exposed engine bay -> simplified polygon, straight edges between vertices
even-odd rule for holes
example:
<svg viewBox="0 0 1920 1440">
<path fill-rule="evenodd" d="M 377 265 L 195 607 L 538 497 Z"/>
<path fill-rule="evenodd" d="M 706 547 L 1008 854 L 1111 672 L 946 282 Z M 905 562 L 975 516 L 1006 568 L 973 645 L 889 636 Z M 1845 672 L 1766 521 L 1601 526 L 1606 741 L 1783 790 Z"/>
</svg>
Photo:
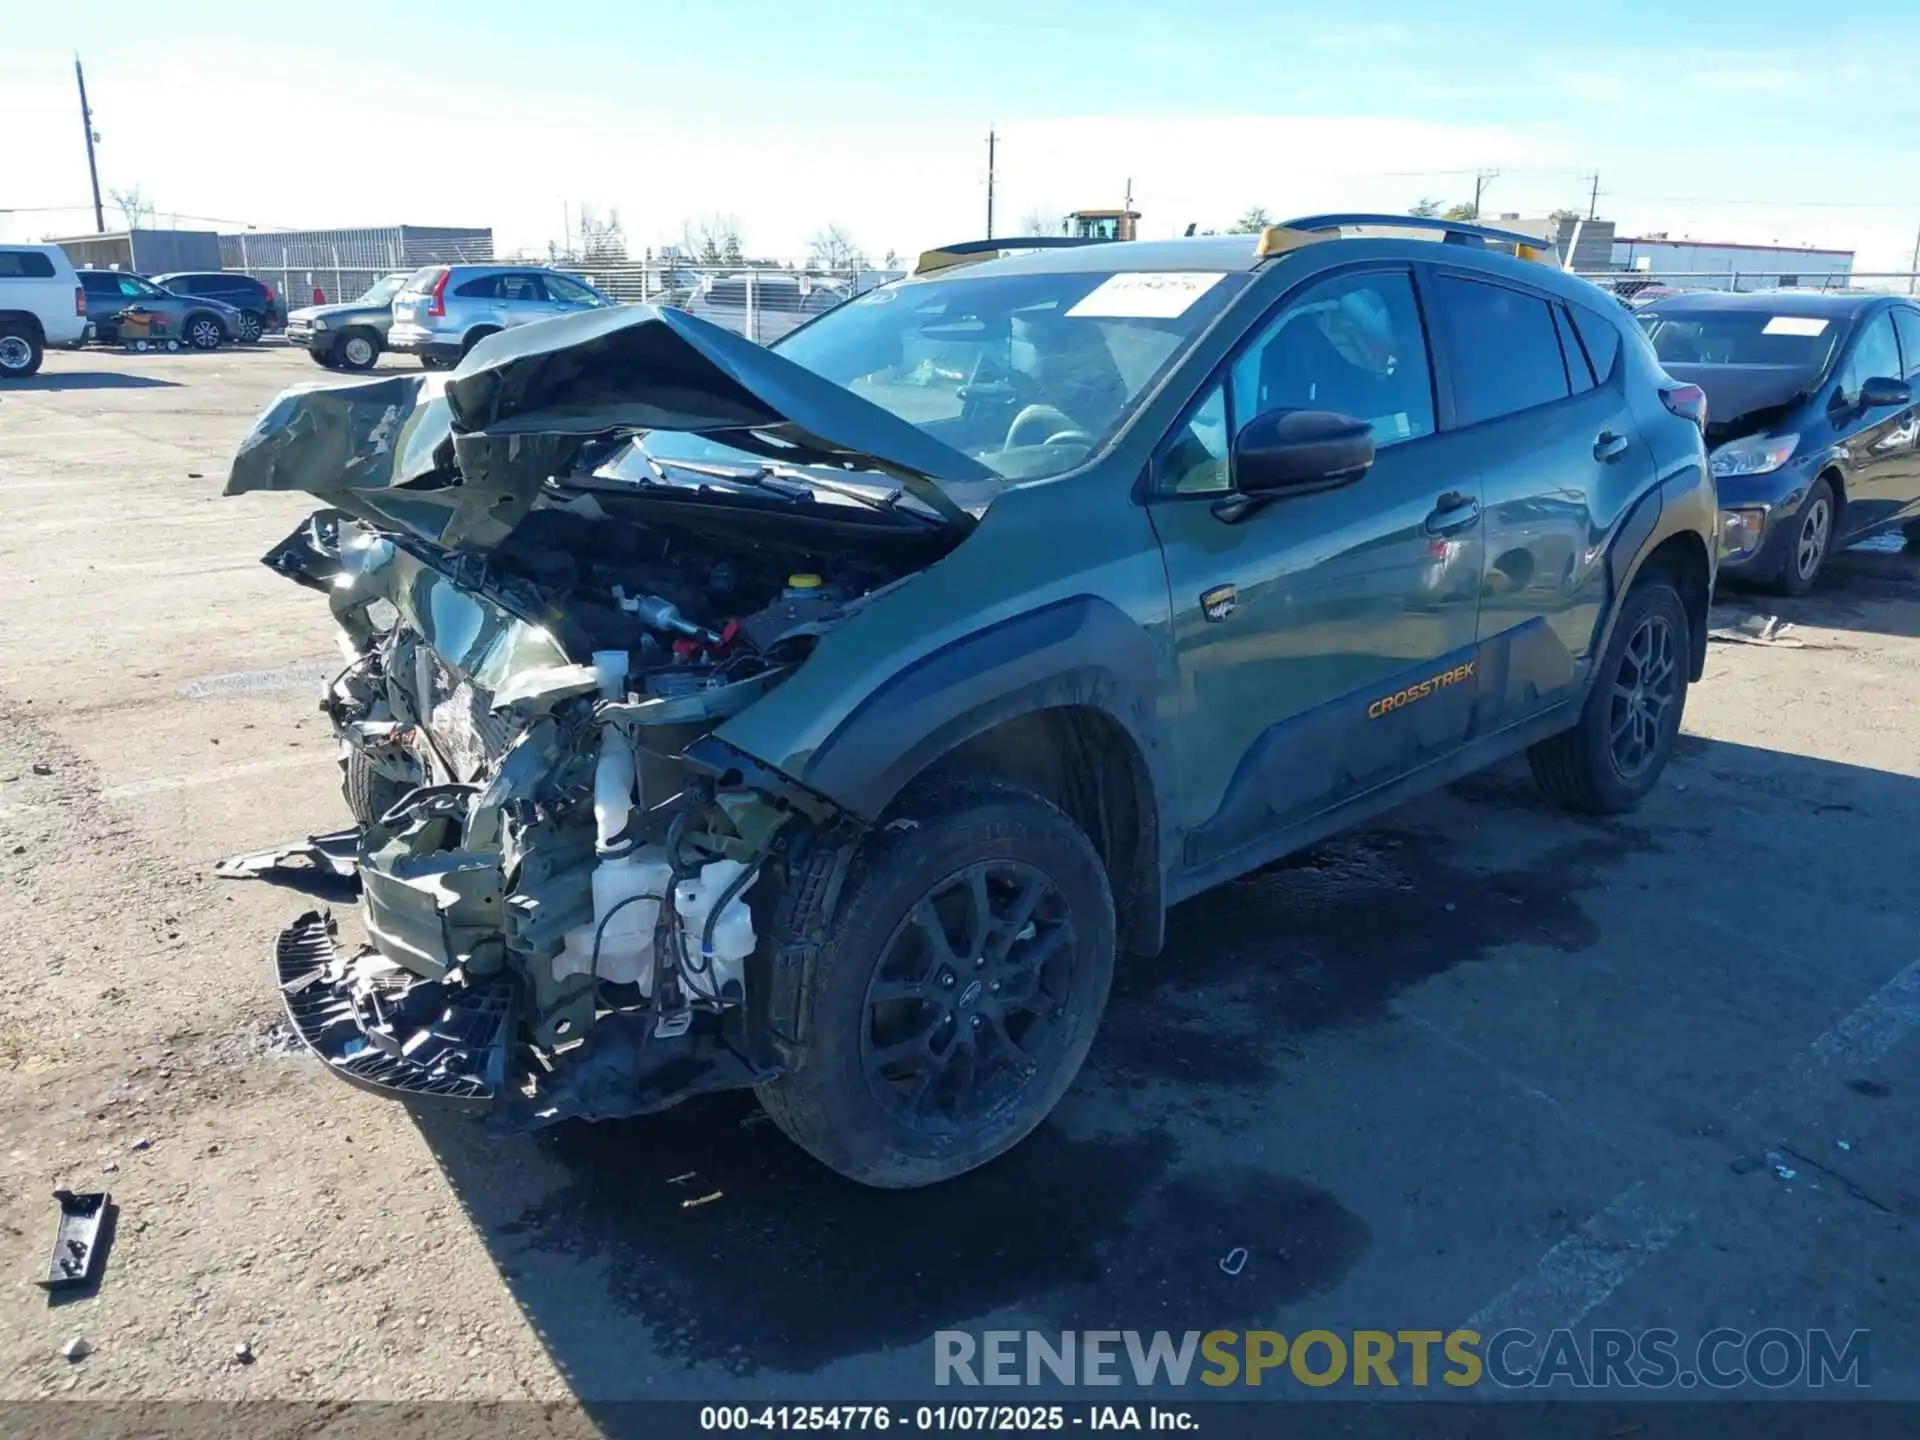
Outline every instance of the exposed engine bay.
<svg viewBox="0 0 1920 1440">
<path fill-rule="evenodd" d="M 649 1107 L 636 1068 L 680 1067 L 661 1104 L 685 1092 L 690 1075 L 736 1085 L 779 1063 L 765 1036 L 748 1037 L 747 999 L 771 983 L 751 971 L 773 959 L 761 937 L 780 930 L 796 863 L 831 825 L 828 813 L 688 758 L 690 745 L 780 682 L 840 619 L 954 543 L 937 528 L 905 517 L 877 528 L 722 504 L 701 488 L 669 498 L 595 487 L 586 457 L 577 489 L 561 483 L 488 555 L 457 554 L 335 511 L 321 511 L 265 559 L 273 569 L 328 595 L 346 664 L 322 702 L 341 741 L 348 799 L 362 825 L 358 869 L 369 948 L 345 957 L 315 916 L 283 938 L 282 974 L 346 1039 L 334 1063 L 365 1083 L 487 1102 L 524 1123 Z"/>
</svg>

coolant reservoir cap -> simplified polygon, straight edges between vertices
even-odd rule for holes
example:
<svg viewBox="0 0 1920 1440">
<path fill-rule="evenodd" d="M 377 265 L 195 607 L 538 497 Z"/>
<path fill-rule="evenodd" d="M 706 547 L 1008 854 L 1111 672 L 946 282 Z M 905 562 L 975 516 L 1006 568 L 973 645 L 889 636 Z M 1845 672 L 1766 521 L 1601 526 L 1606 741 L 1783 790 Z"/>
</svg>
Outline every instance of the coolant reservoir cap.
<svg viewBox="0 0 1920 1440">
<path fill-rule="evenodd" d="M 787 583 L 789 588 L 794 589 L 809 590 L 821 588 L 823 582 L 820 575 L 809 573 L 790 574 Z"/>
</svg>

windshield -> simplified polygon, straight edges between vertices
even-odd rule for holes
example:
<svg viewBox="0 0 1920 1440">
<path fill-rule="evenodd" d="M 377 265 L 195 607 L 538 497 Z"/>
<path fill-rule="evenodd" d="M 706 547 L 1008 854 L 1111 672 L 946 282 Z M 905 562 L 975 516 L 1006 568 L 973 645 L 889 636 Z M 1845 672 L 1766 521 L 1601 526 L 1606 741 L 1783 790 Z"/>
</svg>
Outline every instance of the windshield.
<svg viewBox="0 0 1920 1440">
<path fill-rule="evenodd" d="M 407 278 L 405 275 L 390 275 L 377 282 L 353 303 L 373 306 L 389 304 Z"/>
<path fill-rule="evenodd" d="M 1823 371 L 1832 356 L 1842 326 L 1827 318 L 1775 315 L 1765 311 L 1664 311 L 1638 317 L 1661 362 L 1680 365 L 1750 365 L 1783 367 L 1811 374 Z"/>
<path fill-rule="evenodd" d="M 885 287 L 847 302 L 775 345 L 777 353 L 896 415 L 1011 480 L 1059 474 L 1081 463 L 1115 432 L 1148 388 L 1245 284 L 1245 274 L 1212 272 L 1168 274 L 1070 271 L 931 280 Z"/>
</svg>

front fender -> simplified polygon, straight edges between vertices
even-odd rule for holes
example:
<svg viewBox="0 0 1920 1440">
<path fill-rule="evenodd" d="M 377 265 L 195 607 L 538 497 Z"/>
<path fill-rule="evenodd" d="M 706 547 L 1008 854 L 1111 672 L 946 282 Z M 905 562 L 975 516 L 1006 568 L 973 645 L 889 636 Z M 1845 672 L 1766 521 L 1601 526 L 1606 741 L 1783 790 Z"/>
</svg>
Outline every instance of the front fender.
<svg viewBox="0 0 1920 1440">
<path fill-rule="evenodd" d="M 915 775 L 956 746 L 1015 716 L 1059 707 L 1082 706 L 1100 710 L 1119 724 L 1136 743 L 1152 783 L 1156 810 L 1167 814 L 1174 760 L 1158 714 L 1159 657 L 1150 635 L 1116 606 L 1095 596 L 1077 596 L 1022 614 L 961 638 L 909 665 L 875 689 L 804 760 L 794 778 L 865 819 L 876 818 Z"/>
</svg>

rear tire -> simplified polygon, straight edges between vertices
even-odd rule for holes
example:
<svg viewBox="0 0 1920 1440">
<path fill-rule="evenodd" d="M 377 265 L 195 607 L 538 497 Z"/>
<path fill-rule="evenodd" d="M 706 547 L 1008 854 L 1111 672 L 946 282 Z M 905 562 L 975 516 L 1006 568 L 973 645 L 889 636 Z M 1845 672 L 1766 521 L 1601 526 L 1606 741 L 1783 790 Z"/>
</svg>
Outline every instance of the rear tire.
<svg viewBox="0 0 1920 1440">
<path fill-rule="evenodd" d="M 249 310 L 241 311 L 237 324 L 237 340 L 244 345 L 258 342 L 264 333 L 265 325 L 263 318 L 259 313 Z"/>
<path fill-rule="evenodd" d="M 1920 521 L 1909 521 L 1904 524 L 1902 528 L 1906 549 L 1920 551 Z"/>
<path fill-rule="evenodd" d="M 1631 809 L 1655 786 L 1671 754 L 1680 731 L 1690 674 L 1691 640 L 1687 610 L 1671 579 L 1662 571 L 1639 579 L 1628 593 L 1576 727 L 1530 747 L 1527 757 L 1536 786 L 1553 801 L 1569 809 L 1594 814 L 1615 814 Z"/>
<path fill-rule="evenodd" d="M 18 379 L 30 377 L 40 370 L 44 357 L 44 342 L 33 326 L 17 321 L 0 322 L 0 379 Z"/>
<path fill-rule="evenodd" d="M 1114 908 L 1104 867 L 1087 838 L 1059 808 L 1029 792 L 994 782 L 970 782 L 921 793 L 903 804 L 892 822 L 870 833 L 855 861 L 801 1002 L 810 1046 L 803 1065 L 757 1092 L 770 1117 L 801 1147 L 841 1175 L 879 1188 L 910 1188 L 943 1181 L 985 1164 L 1020 1142 L 1049 1114 L 1079 1072 L 1106 1004 L 1115 962 Z"/>
<path fill-rule="evenodd" d="M 460 354 L 463 360 L 480 341 L 500 332 L 499 327 L 479 327 L 467 334 L 463 341 Z"/>
<path fill-rule="evenodd" d="M 430 371 L 444 371 L 452 368 L 456 362 L 436 356 L 420 355 L 420 364 L 423 369 Z"/>
<path fill-rule="evenodd" d="M 1815 482 L 1794 524 L 1794 530 L 1778 571 L 1769 588 L 1788 596 L 1803 596 L 1814 588 L 1832 551 L 1838 526 L 1839 511 L 1832 483 L 1824 476 Z"/>
<path fill-rule="evenodd" d="M 209 352 L 215 350 L 226 340 L 226 332 L 217 317 L 210 314 L 202 313 L 189 316 L 184 327 L 184 336 L 187 344 L 198 351 Z"/>
<path fill-rule="evenodd" d="M 332 369 L 339 369 L 339 362 L 333 350 L 322 351 L 309 351 L 310 358 L 317 364 L 325 368 Z"/>
</svg>

